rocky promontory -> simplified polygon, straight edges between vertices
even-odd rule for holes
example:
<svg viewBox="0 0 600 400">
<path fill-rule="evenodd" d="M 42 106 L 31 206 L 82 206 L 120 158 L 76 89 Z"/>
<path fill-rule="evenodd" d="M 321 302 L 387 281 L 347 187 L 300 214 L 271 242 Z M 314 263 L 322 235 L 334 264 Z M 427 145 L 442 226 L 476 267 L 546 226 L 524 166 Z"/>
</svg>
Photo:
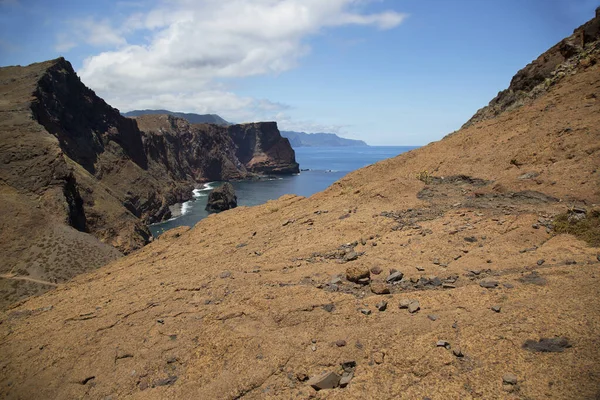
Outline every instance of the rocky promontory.
<svg viewBox="0 0 600 400">
<path fill-rule="evenodd" d="M 275 123 L 259 123 L 228 128 L 216 125 L 191 125 L 184 119 L 168 116 L 143 116 L 136 120 L 124 117 L 81 82 L 68 61 L 60 59 L 30 65 L 0 68 L 0 191 L 2 202 L 0 250 L 6 258 L 0 269 L 0 304 L 4 305 L 28 294 L 33 294 L 144 246 L 152 238 L 146 225 L 170 217 L 169 205 L 190 199 L 195 185 L 212 180 L 242 179 L 260 173 L 295 172 L 299 168 L 288 140 L 281 137 Z M 227 129 L 235 130 L 236 142 Z"/>
<path fill-rule="evenodd" d="M 231 209 L 237 207 L 237 198 L 233 187 L 228 181 L 221 186 L 215 189 L 209 194 L 207 203 L 206 210 L 212 212 L 219 212 Z"/>
</svg>

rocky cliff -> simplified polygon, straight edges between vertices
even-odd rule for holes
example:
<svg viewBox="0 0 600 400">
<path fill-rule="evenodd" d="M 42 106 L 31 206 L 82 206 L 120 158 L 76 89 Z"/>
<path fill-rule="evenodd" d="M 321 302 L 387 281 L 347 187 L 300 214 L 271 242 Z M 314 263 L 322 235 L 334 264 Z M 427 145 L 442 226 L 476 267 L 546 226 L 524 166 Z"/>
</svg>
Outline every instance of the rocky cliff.
<svg viewBox="0 0 600 400">
<path fill-rule="evenodd" d="M 291 147 L 288 139 L 282 137 L 277 127 L 276 122 L 262 122 L 258 123 L 252 123 L 227 126 L 228 134 L 236 145 L 236 156 L 246 167 L 250 171 L 261 174 L 276 174 L 299 173 L 299 166 L 295 159 L 295 152 Z"/>
<path fill-rule="evenodd" d="M 25 67 L 0 68 L 0 161 L 0 191 L 3 195 L 0 248 L 7 257 L 0 270 L 0 304 L 8 302 L 64 281 L 83 271 L 95 268 L 109 260 L 147 244 L 151 236 L 146 224 L 170 217 L 169 205 L 191 198 L 193 185 L 210 180 L 239 179 L 260 172 L 291 172 L 295 163 L 293 150 L 272 123 L 254 124 L 250 133 L 237 144 L 228 133 L 228 128 L 212 125 L 192 126 L 182 118 L 145 116 L 138 121 L 124 117 L 80 81 L 69 62 L 62 58 Z M 252 141 L 252 148 L 241 147 Z M 244 126 L 235 129 L 244 132 Z"/>
<path fill-rule="evenodd" d="M 502 91 L 485 107 L 479 110 L 463 127 L 467 127 L 477 122 L 495 117 L 506 111 L 513 110 L 529 103 L 549 91 L 549 89 L 566 77 L 574 74 L 595 64 L 600 52 L 600 7 L 596 11 L 596 17 L 574 30 L 573 34 L 559 42 L 521 70 L 513 77 L 508 88 Z"/>
</svg>

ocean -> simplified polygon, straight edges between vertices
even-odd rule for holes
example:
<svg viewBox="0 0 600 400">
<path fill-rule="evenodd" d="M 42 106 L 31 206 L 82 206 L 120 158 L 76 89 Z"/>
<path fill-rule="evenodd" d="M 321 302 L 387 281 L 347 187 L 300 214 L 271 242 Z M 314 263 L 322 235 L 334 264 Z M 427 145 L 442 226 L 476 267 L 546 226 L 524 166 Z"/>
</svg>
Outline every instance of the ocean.
<svg viewBox="0 0 600 400">
<path fill-rule="evenodd" d="M 294 175 L 276 176 L 261 180 L 232 182 L 236 192 L 239 206 L 252 206 L 262 204 L 270 200 L 276 199 L 285 194 L 294 194 L 307 197 L 325 189 L 348 173 L 381 160 L 389 158 L 416 148 L 411 146 L 371 146 L 367 147 L 302 147 L 295 149 L 296 155 L 296 161 L 300 164 L 301 172 Z M 212 189 L 219 186 L 222 182 L 210 182 L 193 191 L 194 199 L 175 207 L 180 207 L 180 215 L 167 221 L 151 225 L 150 229 L 155 238 L 165 231 L 180 226 L 193 226 L 209 214 L 205 209 L 208 195 Z"/>
</svg>

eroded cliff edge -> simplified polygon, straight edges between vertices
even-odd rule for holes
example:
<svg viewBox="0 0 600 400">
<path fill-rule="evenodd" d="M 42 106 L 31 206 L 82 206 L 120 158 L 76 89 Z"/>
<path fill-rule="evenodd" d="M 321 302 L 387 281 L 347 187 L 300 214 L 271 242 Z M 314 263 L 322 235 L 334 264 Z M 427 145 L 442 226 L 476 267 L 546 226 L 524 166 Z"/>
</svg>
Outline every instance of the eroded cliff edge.
<svg viewBox="0 0 600 400">
<path fill-rule="evenodd" d="M 0 195 L 2 199 L 0 249 L 5 258 L 0 267 L 0 304 L 6 304 L 24 296 L 37 293 L 143 246 L 152 237 L 146 225 L 170 217 L 169 205 L 190 199 L 195 184 L 212 180 L 244 179 L 257 173 L 297 172 L 298 166 L 288 140 L 281 137 L 275 123 L 259 123 L 232 127 L 235 131 L 248 132 L 236 142 L 226 128 L 215 125 L 193 126 L 181 118 L 150 116 L 140 117 L 139 121 L 124 117 L 81 82 L 68 61 L 60 58 L 24 67 L 0 67 Z"/>
</svg>

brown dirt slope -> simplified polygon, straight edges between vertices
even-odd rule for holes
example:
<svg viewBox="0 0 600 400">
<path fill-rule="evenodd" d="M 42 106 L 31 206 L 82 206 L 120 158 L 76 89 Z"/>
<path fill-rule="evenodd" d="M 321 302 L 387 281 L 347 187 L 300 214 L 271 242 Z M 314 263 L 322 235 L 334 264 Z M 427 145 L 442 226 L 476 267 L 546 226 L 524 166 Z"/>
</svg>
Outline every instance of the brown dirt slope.
<svg viewBox="0 0 600 400">
<path fill-rule="evenodd" d="M 475 124 L 430 145 L 352 173 L 323 192 L 308 198 L 286 196 L 258 207 L 241 207 L 208 217 L 193 228 L 172 230 L 140 251 L 72 281 L 0 315 L 0 393 L 7 398 L 135 398 L 140 399 L 193 398 L 229 399 L 296 398 L 359 399 L 369 398 L 444 399 L 596 399 L 600 393 L 600 250 L 568 234 L 555 234 L 552 220 L 565 212 L 575 220 L 585 219 L 600 202 L 600 64 L 589 63 L 552 85 L 546 93 L 519 108 Z M 324 372 L 342 373 L 342 362 L 356 362 L 350 383 L 345 387 L 316 391 L 304 380 Z M 532 341 L 566 337 L 560 352 L 530 351 Z M 365 286 L 346 280 L 346 272 L 360 276 L 365 268 L 374 284 Z M 420 309 L 413 313 L 399 306 L 406 299 L 418 300 Z M 392 269 L 403 272 L 403 279 L 392 284 L 383 282 Z"/>
</svg>

